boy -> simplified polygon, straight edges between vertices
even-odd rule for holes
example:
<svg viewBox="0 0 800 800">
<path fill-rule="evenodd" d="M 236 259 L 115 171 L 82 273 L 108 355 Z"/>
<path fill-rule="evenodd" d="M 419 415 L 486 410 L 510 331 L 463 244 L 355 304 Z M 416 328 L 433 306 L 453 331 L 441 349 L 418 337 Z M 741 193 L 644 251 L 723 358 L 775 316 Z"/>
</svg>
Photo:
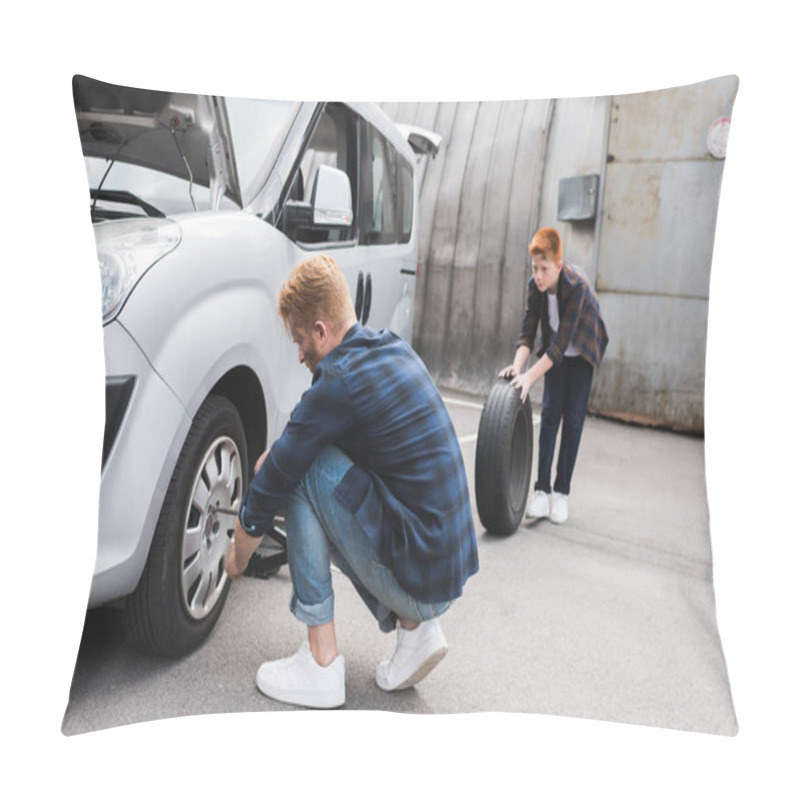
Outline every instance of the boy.
<svg viewBox="0 0 800 800">
<path fill-rule="evenodd" d="M 542 228 L 536 232 L 529 246 L 533 272 L 528 282 L 527 304 L 513 364 L 500 371 L 500 377 L 510 379 L 513 386 L 520 389 L 523 403 L 535 381 L 545 375 L 539 443 L 538 474 L 533 493 L 526 508 L 526 516 L 534 519 L 548 517 L 558 525 L 568 520 L 568 498 L 595 368 L 599 365 L 608 342 L 608 337 L 595 292 L 579 268 L 562 261 L 561 238 L 554 228 Z M 551 471 L 557 433 L 563 419 L 563 428 L 551 505 Z M 540 321 L 542 345 L 536 355 L 540 357 L 527 371 L 523 371 L 533 347 Z"/>
</svg>

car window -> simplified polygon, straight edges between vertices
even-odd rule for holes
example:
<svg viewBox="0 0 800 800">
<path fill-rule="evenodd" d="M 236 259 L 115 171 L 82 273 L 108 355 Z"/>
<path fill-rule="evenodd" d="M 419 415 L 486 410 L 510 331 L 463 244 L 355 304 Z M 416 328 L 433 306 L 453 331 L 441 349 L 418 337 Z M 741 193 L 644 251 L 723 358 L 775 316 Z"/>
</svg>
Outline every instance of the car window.
<svg viewBox="0 0 800 800">
<path fill-rule="evenodd" d="M 410 241 L 413 210 L 413 169 L 398 153 L 392 144 L 373 126 L 365 123 L 364 143 L 361 160 L 360 203 L 361 241 L 365 244 L 390 244 Z"/>
<path fill-rule="evenodd" d="M 410 164 L 402 159 L 398 159 L 399 167 L 401 215 L 401 224 L 399 240 L 402 244 L 410 241 L 413 222 L 414 194 L 414 185 L 413 170 Z"/>
<path fill-rule="evenodd" d="M 391 243 L 397 241 L 397 218 L 395 204 L 396 193 L 395 154 L 394 150 L 384 138 L 372 126 L 368 126 L 367 167 L 364 172 L 364 181 L 362 201 L 362 218 L 364 235 L 367 242 L 373 244 Z"/>
<path fill-rule="evenodd" d="M 297 169 L 291 179 L 290 191 L 287 199 L 310 203 L 316 172 L 320 165 L 332 166 L 345 172 L 349 176 L 354 209 L 357 196 L 357 176 L 356 141 L 357 119 L 353 112 L 345 106 L 330 103 L 320 117 Z M 346 228 L 324 230 L 300 229 L 290 233 L 296 241 L 303 243 L 314 243 L 339 241 L 344 242 L 354 238 L 355 220 L 354 225 Z"/>
</svg>

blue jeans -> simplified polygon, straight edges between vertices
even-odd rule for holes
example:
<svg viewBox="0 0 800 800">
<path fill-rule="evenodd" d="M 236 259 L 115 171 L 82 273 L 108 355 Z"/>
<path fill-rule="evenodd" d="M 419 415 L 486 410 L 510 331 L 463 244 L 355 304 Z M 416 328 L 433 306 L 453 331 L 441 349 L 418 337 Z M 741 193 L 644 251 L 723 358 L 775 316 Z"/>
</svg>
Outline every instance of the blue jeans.
<svg viewBox="0 0 800 800">
<path fill-rule="evenodd" d="M 334 563 L 350 580 L 378 622 L 381 630 L 387 632 L 395 629 L 398 616 L 420 622 L 443 614 L 451 602 L 429 604 L 416 601 L 400 585 L 387 566 L 380 562 L 376 547 L 351 512 L 340 503 L 333 492 L 354 462 L 336 447 L 325 447 L 286 502 L 287 550 L 289 568 L 293 586 L 289 609 L 305 625 L 321 625 L 332 621 L 334 616 L 334 597 L 330 564 Z"/>
<path fill-rule="evenodd" d="M 543 394 L 539 443 L 538 475 L 534 488 L 549 494 L 551 490 L 551 473 L 557 435 L 560 424 L 562 428 L 554 491 L 566 495 L 570 493 L 570 487 L 587 410 L 594 369 L 590 363 L 581 357 L 564 357 L 560 364 L 553 366 L 546 374 Z"/>
</svg>

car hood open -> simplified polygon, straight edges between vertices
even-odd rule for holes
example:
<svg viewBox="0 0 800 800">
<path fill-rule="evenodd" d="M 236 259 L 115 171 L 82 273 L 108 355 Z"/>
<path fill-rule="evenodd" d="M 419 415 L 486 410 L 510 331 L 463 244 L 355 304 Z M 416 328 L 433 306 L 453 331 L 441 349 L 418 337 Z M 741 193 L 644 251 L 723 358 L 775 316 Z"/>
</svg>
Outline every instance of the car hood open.
<svg viewBox="0 0 800 800">
<path fill-rule="evenodd" d="M 145 90 L 115 85 L 76 75 L 73 79 L 73 96 L 83 154 L 148 167 L 210 187 L 213 196 L 225 194 L 241 207 L 241 198 L 224 98 L 212 96 Z"/>
</svg>

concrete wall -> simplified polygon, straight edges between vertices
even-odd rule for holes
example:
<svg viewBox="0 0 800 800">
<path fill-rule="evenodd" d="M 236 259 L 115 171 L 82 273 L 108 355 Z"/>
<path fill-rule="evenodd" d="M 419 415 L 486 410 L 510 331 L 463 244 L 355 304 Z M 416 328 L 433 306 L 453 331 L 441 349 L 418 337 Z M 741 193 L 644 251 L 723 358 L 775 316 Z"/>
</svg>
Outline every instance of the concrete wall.
<svg viewBox="0 0 800 800">
<path fill-rule="evenodd" d="M 428 126 L 444 136 L 445 144 L 436 159 L 427 163 L 421 187 L 420 276 L 417 288 L 414 345 L 437 380 L 443 385 L 478 392 L 486 391 L 488 375 L 510 358 L 524 308 L 523 286 L 528 268 L 526 244 L 529 239 L 531 219 L 536 217 L 545 146 L 544 134 L 549 105 L 545 101 L 413 104 L 385 108 L 396 120 Z"/>
<path fill-rule="evenodd" d="M 709 127 L 718 117 L 729 117 L 738 82 L 734 77 L 671 90 L 606 98 L 446 103 L 387 103 L 382 106 L 392 119 L 433 129 L 445 138 L 439 155 L 422 166 L 420 191 L 420 275 L 417 289 L 414 345 L 441 386 L 482 394 L 488 392 L 499 369 L 511 362 L 522 317 L 530 265 L 526 246 L 536 228 L 551 224 L 562 233 L 565 258 L 583 267 L 596 287 L 612 342 L 592 388 L 591 407 L 599 413 L 632 417 L 678 428 L 702 430 L 706 322 L 711 255 L 723 161 L 710 156 L 705 144 Z M 596 218 L 573 223 L 557 219 L 560 179 L 585 175 L 601 176 Z M 532 394 L 535 400 L 541 396 L 541 385 Z"/>
</svg>

